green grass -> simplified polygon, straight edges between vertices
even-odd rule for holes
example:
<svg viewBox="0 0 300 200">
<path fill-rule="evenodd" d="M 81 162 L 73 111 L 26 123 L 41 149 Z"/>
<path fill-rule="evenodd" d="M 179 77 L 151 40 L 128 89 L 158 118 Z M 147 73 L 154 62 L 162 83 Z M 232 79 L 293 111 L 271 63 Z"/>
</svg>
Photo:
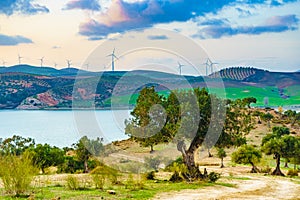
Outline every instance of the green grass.
<svg viewBox="0 0 300 200">
<path fill-rule="evenodd" d="M 38 188 L 33 189 L 35 199 L 50 199 L 59 197 L 62 199 L 78 199 L 82 200 L 87 199 L 118 199 L 122 200 L 133 199 L 149 199 L 153 198 L 156 194 L 166 192 L 178 191 L 186 189 L 197 189 L 202 188 L 207 186 L 211 186 L 218 185 L 228 187 L 235 187 L 235 185 L 228 183 L 209 183 L 205 182 L 191 183 L 184 183 L 186 182 L 178 183 L 174 183 L 162 181 L 157 182 L 151 181 L 146 181 L 143 189 L 138 189 L 134 190 L 130 189 L 126 189 L 125 186 L 110 186 L 104 189 L 103 191 L 96 189 L 91 188 L 83 190 L 77 190 L 75 191 L 66 189 L 65 187 L 53 186 Z M 21 197 L 17 198 L 6 195 L 5 197 L 4 195 L 0 198 L 5 200 L 16 199 L 28 199 L 28 197 Z M 116 195 L 112 195 L 108 194 L 107 190 L 112 189 L 116 191 Z M 0 194 L 4 193 L 3 189 L 0 189 Z"/>
<path fill-rule="evenodd" d="M 280 97 L 277 87 L 271 86 L 261 88 L 252 86 L 242 87 L 241 88 L 237 87 L 229 87 L 225 88 L 225 95 L 223 88 L 209 88 L 209 92 L 218 95 L 219 97 L 233 99 L 242 99 L 248 97 L 254 97 L 258 100 L 255 106 L 264 106 L 264 98 L 268 96 L 269 102 L 269 106 L 281 106 L 298 105 L 300 101 L 300 86 L 289 86 L 284 89 L 284 94 L 290 96 L 290 98 L 286 99 Z M 134 95 L 114 96 L 114 104 L 129 105 L 135 105 L 136 101 L 138 97 L 138 94 L 132 94 Z M 166 97 L 169 95 L 169 91 L 160 91 L 159 94 Z M 110 105 L 111 99 L 107 99 L 105 102 L 105 105 Z"/>
</svg>

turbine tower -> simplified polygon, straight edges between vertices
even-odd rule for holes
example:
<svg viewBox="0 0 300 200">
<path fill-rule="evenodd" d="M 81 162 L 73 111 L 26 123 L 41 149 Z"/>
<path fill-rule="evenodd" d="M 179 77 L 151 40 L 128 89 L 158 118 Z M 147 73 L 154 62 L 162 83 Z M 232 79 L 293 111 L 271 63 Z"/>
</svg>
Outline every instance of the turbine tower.
<svg viewBox="0 0 300 200">
<path fill-rule="evenodd" d="M 89 67 L 89 63 L 88 63 L 83 66 L 86 66 L 86 70 L 88 71 Z"/>
<path fill-rule="evenodd" d="M 114 67 L 115 62 L 115 58 L 118 59 L 118 58 L 115 54 L 115 49 L 114 47 L 112 54 L 106 55 L 108 56 L 106 57 L 111 56 L 112 60 L 112 65 L 111 63 L 112 67 L 112 71 L 116 70 L 115 69 L 115 65 Z"/>
<path fill-rule="evenodd" d="M 184 65 L 179 62 L 178 61 L 179 74 L 182 75 L 182 68 Z"/>
<path fill-rule="evenodd" d="M 56 68 L 58 64 L 55 62 L 54 63 L 54 68 Z"/>
<path fill-rule="evenodd" d="M 21 64 L 21 59 L 24 58 L 19 55 L 21 54 L 18 54 L 18 61 L 20 66 Z"/>
<path fill-rule="evenodd" d="M 71 60 L 66 60 L 67 62 L 68 69 L 70 69 L 71 64 L 72 66 Z"/>
<path fill-rule="evenodd" d="M 44 57 L 43 57 L 39 59 L 41 64 L 40 64 L 42 68 L 43 66 Z"/>
<path fill-rule="evenodd" d="M 6 61 L 2 60 L 2 64 L 4 68 L 7 63 Z"/>
<path fill-rule="evenodd" d="M 219 63 L 215 63 L 210 60 L 210 58 L 207 58 L 205 65 L 206 65 L 206 76 L 210 75 L 208 74 L 210 69 L 210 74 L 213 74 L 214 70 L 213 71 L 213 66 L 214 64 L 218 64 Z"/>
</svg>

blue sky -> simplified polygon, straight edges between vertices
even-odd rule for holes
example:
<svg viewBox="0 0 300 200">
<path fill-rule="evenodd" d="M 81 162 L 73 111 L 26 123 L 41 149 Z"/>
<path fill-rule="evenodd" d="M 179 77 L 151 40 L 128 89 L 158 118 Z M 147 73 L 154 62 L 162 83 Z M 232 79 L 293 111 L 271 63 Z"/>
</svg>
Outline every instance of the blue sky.
<svg viewBox="0 0 300 200">
<path fill-rule="evenodd" d="M 300 41 L 299 21 L 300 17 L 300 0 L 294 0 L 168 0 L 53 0 L 49 1 L 39 0 L 1 0 L 0 5 L 0 60 L 7 65 L 14 65 L 18 63 L 18 53 L 22 58 L 21 62 L 39 66 L 41 56 L 45 57 L 43 65 L 52 66 L 57 63 L 58 68 L 66 68 L 66 60 L 70 58 L 74 67 L 81 67 L 86 61 L 91 52 L 105 42 L 114 41 L 113 37 L 129 34 L 136 28 L 140 31 L 160 28 L 172 31 L 189 38 L 202 47 L 213 61 L 218 63 L 217 68 L 221 69 L 230 66 L 251 66 L 276 71 L 295 71 L 300 69 L 300 61 L 299 57 Z M 157 32 L 157 34 L 147 35 L 139 42 L 151 45 L 151 41 L 157 40 L 167 42 L 173 42 L 166 34 Z M 105 56 L 112 52 L 112 48 L 108 48 L 101 51 L 104 55 L 100 56 L 104 63 L 109 63 L 109 59 Z M 161 62 L 169 62 L 164 64 L 176 66 L 177 60 L 165 58 L 161 58 Z M 126 50 L 130 50 L 130 44 L 125 47 L 117 47 L 115 52 L 120 54 Z M 128 70 L 126 63 L 132 63 L 132 56 L 131 61 L 123 62 L 123 66 L 118 66 L 117 70 Z M 114 42 L 114 46 L 119 43 Z"/>
</svg>

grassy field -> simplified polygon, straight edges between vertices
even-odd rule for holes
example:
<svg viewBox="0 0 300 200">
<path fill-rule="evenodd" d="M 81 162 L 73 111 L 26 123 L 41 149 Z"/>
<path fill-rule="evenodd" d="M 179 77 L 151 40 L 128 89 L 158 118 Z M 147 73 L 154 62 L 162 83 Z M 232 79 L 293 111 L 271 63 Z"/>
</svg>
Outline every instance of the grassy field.
<svg viewBox="0 0 300 200">
<path fill-rule="evenodd" d="M 276 107 L 281 106 L 300 105 L 300 86 L 293 86 L 287 87 L 283 90 L 283 94 L 290 97 L 286 98 L 281 98 L 277 87 L 270 86 L 262 88 L 258 87 L 250 86 L 238 88 L 239 87 L 225 87 L 225 94 L 223 94 L 224 89 L 216 88 L 209 88 L 209 92 L 217 95 L 223 98 L 236 99 L 242 99 L 248 97 L 254 97 L 257 99 L 257 103 L 252 106 L 264 106 L 265 104 L 264 100 L 266 96 L 269 100 L 268 106 Z M 114 105 L 118 104 L 125 105 L 135 105 L 137 99 L 139 94 L 131 94 L 133 95 L 115 96 L 113 98 Z M 159 94 L 166 97 L 169 95 L 169 91 L 160 91 Z M 104 104 L 106 105 L 110 105 L 111 99 L 107 99 Z"/>
<path fill-rule="evenodd" d="M 49 182 L 47 186 L 33 188 L 31 196 L 16 197 L 12 197 L 4 194 L 3 193 L 3 189 L 0 189 L 0 194 L 3 194 L 2 196 L 1 199 L 7 199 L 5 200 L 16 199 L 56 199 L 60 196 L 60 199 L 78 199 L 82 200 L 97 199 L 107 199 L 111 200 L 113 199 L 117 200 L 138 199 L 149 199 L 153 198 L 156 194 L 174 191 L 178 191 L 186 189 L 198 189 L 209 186 L 214 186 L 235 187 L 234 184 L 220 182 L 214 183 L 203 182 L 191 183 L 187 183 L 183 182 L 179 183 L 172 183 L 164 181 L 151 181 L 142 181 L 138 187 L 130 186 L 130 188 L 126 188 L 127 186 L 122 184 L 120 185 L 107 185 L 103 190 L 97 189 L 93 187 L 87 187 L 76 190 L 71 190 L 66 187 L 62 182 L 54 185 Z M 114 190 L 117 194 L 109 194 L 108 190 Z"/>
</svg>

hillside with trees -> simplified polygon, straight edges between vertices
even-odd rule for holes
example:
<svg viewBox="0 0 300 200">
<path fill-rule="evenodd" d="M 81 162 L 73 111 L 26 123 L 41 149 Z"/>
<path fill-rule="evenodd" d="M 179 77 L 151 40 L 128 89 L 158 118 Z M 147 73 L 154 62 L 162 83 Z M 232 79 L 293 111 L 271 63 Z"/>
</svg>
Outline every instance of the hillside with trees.
<svg viewBox="0 0 300 200">
<path fill-rule="evenodd" d="M 175 190 L 194 189 L 201 190 L 202 195 L 211 195 L 210 190 L 222 190 L 222 194 L 218 193 L 218 198 L 230 196 L 230 198 L 247 197 L 247 190 L 254 198 L 265 197 L 269 195 L 291 199 L 295 199 L 300 189 L 299 180 L 300 150 L 300 115 L 290 110 L 286 111 L 276 111 L 269 108 L 248 108 L 249 101 L 254 102 L 254 99 L 223 100 L 209 93 L 204 89 L 198 89 L 173 91 L 167 98 L 161 95 L 152 87 L 145 87 L 140 91 L 137 103 L 132 112 L 132 117 L 126 121 L 125 133 L 131 138 L 123 141 L 116 141 L 109 144 L 103 144 L 103 139 L 84 136 L 77 142 L 70 147 L 59 148 L 48 144 L 36 144 L 33 138 L 24 138 L 16 135 L 9 138 L 0 139 L 0 191 L 5 198 L 16 197 L 23 199 L 38 199 L 46 196 L 54 199 L 66 199 L 100 197 L 118 199 L 131 198 L 138 199 L 142 198 L 150 199 L 162 192 L 171 192 Z M 262 192 L 256 193 L 257 188 L 267 183 Z M 279 188 L 283 188 L 288 185 L 283 197 Z M 271 189 L 270 185 L 275 184 L 277 189 Z M 254 188 L 245 189 L 245 184 Z M 220 112 L 223 106 L 226 112 Z M 214 113 L 214 106 L 219 111 Z M 208 185 L 212 189 L 204 189 Z M 258 174 L 253 177 L 252 173 Z"/>
<path fill-rule="evenodd" d="M 299 104 L 298 98 L 300 94 L 300 73 L 288 73 L 270 72 L 253 68 L 245 68 L 241 67 L 224 69 L 204 79 L 203 77 L 183 76 L 153 71 L 111 72 L 89 72 L 76 69 L 66 69 L 58 70 L 51 68 L 46 68 L 27 66 L 22 65 L 5 68 L 1 68 L 0 73 L 0 109 L 53 109 L 90 108 L 102 109 L 111 107 L 112 95 L 115 100 L 115 107 L 121 107 L 135 106 L 137 97 L 142 88 L 146 86 L 154 86 L 157 91 L 162 95 L 167 96 L 170 94 L 169 88 L 185 89 L 191 87 L 196 88 L 201 87 L 207 87 L 205 81 L 209 81 L 210 85 L 214 85 L 215 80 L 217 84 L 222 77 L 224 84 L 227 98 L 234 99 L 241 99 L 253 96 L 257 99 L 257 106 L 264 106 L 267 98 L 270 106 L 274 106 L 295 105 Z M 218 95 L 220 88 L 212 86 L 209 91 Z M 127 100 L 127 95 L 131 95 L 130 100 Z"/>
</svg>

